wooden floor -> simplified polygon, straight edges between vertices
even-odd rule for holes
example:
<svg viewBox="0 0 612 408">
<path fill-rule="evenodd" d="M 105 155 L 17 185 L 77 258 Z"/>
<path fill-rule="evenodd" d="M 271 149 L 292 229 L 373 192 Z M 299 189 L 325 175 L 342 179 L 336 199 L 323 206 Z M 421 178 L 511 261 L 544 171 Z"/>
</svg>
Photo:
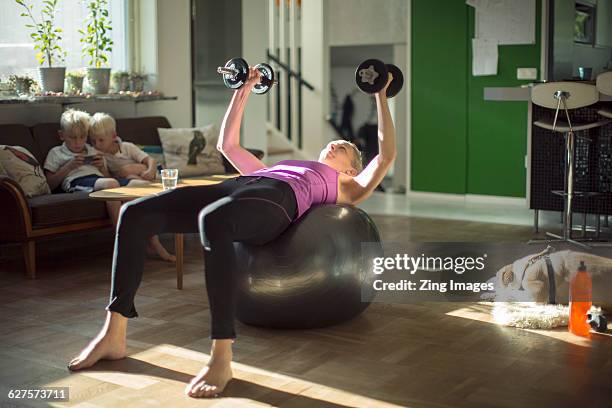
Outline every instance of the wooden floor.
<svg viewBox="0 0 612 408">
<path fill-rule="evenodd" d="M 105 312 L 111 261 L 108 251 L 91 258 L 85 250 L 68 259 L 65 254 L 41 259 L 37 281 L 23 280 L 19 263 L 0 263 L 0 406 L 37 406 L 22 402 L 16 404 L 6 399 L 7 390 L 53 386 L 70 386 L 70 402 L 54 406 L 97 407 L 185 406 L 248 407 L 274 406 L 293 407 L 381 407 L 402 406 L 425 407 L 607 407 L 612 406 L 612 337 L 598 336 L 589 341 L 578 341 L 563 330 L 539 332 L 500 327 L 487 321 L 480 305 L 451 303 L 395 304 L 372 304 L 362 316 L 336 327 L 306 331 L 263 330 L 238 324 L 239 339 L 235 345 L 235 376 L 222 399 L 195 400 L 183 395 L 184 386 L 207 361 L 209 348 L 209 316 L 203 281 L 201 253 L 196 240 L 188 240 L 184 291 L 175 290 L 174 267 L 152 259 L 147 262 L 145 276 L 136 301 L 141 318 L 130 320 L 127 359 L 100 363 L 93 369 L 72 375 L 66 368 L 67 361 L 98 332 Z M 531 237 L 530 228 L 389 216 L 374 216 L 385 241 L 523 241 Z"/>
</svg>

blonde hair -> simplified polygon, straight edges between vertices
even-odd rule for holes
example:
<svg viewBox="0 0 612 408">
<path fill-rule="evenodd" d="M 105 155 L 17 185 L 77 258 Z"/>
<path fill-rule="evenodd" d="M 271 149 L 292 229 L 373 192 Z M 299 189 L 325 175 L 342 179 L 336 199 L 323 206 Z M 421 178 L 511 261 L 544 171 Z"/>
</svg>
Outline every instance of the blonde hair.
<svg viewBox="0 0 612 408">
<path fill-rule="evenodd" d="M 360 151 L 354 143 L 344 140 L 338 140 L 338 142 L 349 145 L 353 150 L 355 154 L 351 162 L 351 166 L 359 173 L 363 170 L 363 161 L 362 156 Z"/>
<path fill-rule="evenodd" d="M 90 123 L 90 134 L 101 132 L 106 135 L 116 132 L 116 123 L 113 117 L 106 113 L 99 112 L 94 114 L 91 118 Z"/>
<path fill-rule="evenodd" d="M 90 127 L 90 115 L 83 111 L 72 109 L 68 109 L 61 115 L 60 124 L 61 131 L 64 133 L 70 133 L 72 134 L 75 130 L 80 131 L 87 135 Z"/>
</svg>

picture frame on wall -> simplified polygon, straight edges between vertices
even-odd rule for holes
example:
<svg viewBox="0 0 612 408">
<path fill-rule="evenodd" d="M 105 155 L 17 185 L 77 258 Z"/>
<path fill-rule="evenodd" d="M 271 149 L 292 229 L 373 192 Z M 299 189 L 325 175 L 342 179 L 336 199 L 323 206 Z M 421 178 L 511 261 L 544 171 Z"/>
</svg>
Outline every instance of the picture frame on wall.
<svg viewBox="0 0 612 408">
<path fill-rule="evenodd" d="M 574 32 L 574 42 L 576 43 L 594 45 L 595 29 L 596 6 L 585 2 L 575 2 L 575 9 Z"/>
</svg>

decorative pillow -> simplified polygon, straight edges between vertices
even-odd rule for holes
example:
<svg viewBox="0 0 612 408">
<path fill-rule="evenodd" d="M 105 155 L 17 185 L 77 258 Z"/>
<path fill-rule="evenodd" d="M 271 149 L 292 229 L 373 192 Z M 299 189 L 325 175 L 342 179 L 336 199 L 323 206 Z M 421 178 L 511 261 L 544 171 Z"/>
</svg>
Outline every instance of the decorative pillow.
<svg viewBox="0 0 612 408">
<path fill-rule="evenodd" d="M 158 128 L 159 135 L 162 145 L 166 168 L 177 168 L 179 171 L 179 178 L 183 177 L 207 175 L 208 174 L 223 174 L 225 170 L 221 153 L 216 149 L 216 145 L 218 138 L 218 130 L 215 125 L 209 125 L 202 128 L 170 129 Z"/>
<path fill-rule="evenodd" d="M 157 164 L 165 168 L 165 163 L 163 151 L 162 146 L 158 145 L 138 145 L 136 146 L 146 153 L 153 159 L 154 159 Z"/>
<path fill-rule="evenodd" d="M 38 162 L 28 150 L 20 146 L 14 146 L 0 145 L 0 165 L 9 177 L 19 183 L 27 197 L 33 197 L 45 194 L 50 194 L 51 192 L 42 168 Z"/>
</svg>

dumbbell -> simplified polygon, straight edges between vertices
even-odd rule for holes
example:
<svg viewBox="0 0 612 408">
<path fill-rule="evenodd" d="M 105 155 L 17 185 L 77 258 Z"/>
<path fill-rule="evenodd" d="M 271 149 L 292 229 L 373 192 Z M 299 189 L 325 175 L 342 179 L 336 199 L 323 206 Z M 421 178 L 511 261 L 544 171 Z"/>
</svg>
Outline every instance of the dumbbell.
<svg viewBox="0 0 612 408">
<path fill-rule="evenodd" d="M 231 89 L 237 89 L 242 87 L 247 81 L 249 73 L 249 64 L 242 58 L 233 58 L 226 63 L 225 66 L 217 68 L 217 72 L 223 75 L 224 84 Z M 271 66 L 265 63 L 261 63 L 253 67 L 261 73 L 261 79 L 259 83 L 254 86 L 252 92 L 256 94 L 266 94 L 274 84 L 278 84 L 273 70 Z"/>
<path fill-rule="evenodd" d="M 402 71 L 396 66 L 392 64 L 386 64 L 377 59 L 367 59 L 358 66 L 355 73 L 355 78 L 358 88 L 365 93 L 372 94 L 380 92 L 384 87 L 388 79 L 388 73 L 392 73 L 393 79 L 386 91 L 386 96 L 390 98 L 394 97 L 403 87 L 404 80 Z"/>
</svg>

